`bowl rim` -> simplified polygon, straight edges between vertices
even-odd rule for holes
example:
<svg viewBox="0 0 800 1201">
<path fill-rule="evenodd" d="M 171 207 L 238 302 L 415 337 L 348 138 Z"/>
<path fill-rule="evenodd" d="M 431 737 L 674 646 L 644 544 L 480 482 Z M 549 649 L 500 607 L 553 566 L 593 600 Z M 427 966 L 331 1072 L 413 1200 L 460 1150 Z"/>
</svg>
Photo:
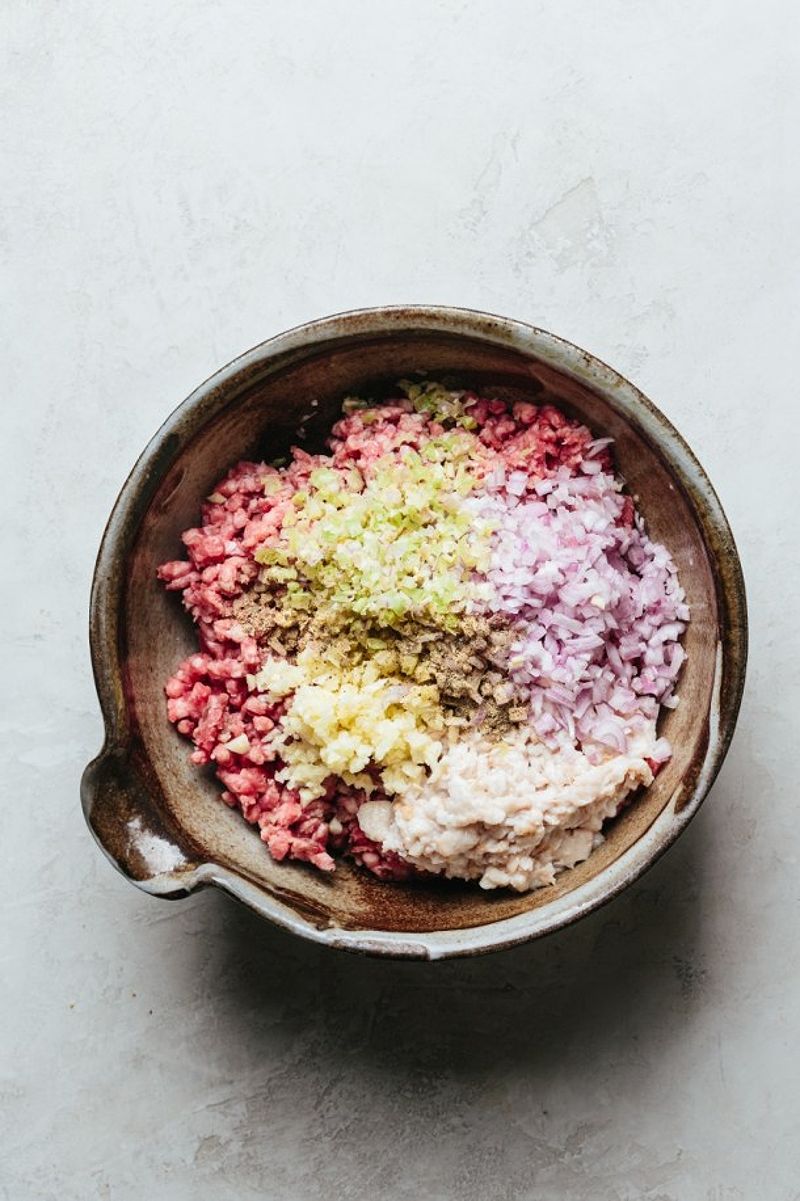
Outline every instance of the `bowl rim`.
<svg viewBox="0 0 800 1201">
<path fill-rule="evenodd" d="M 600 359 L 563 338 L 528 323 L 477 310 L 446 305 L 386 305 L 345 311 L 295 326 L 260 343 L 216 371 L 173 410 L 147 444 L 123 484 L 107 522 L 95 563 L 90 600 L 89 637 L 93 670 L 106 736 L 100 753 L 86 766 L 80 784 L 85 819 L 106 856 L 132 883 L 152 895 L 177 898 L 209 884 L 221 888 L 273 923 L 316 943 L 357 952 L 403 958 L 450 958 L 510 947 L 560 929 L 605 904 L 650 868 L 677 838 L 701 806 L 723 762 L 733 734 L 744 687 L 747 656 L 747 607 L 743 573 L 732 531 L 715 490 L 693 451 L 664 414 L 636 387 Z M 723 637 L 717 642 L 707 749 L 690 795 L 677 804 L 678 788 L 649 828 L 617 859 L 584 884 L 543 905 L 513 917 L 468 928 L 416 933 L 320 926 L 234 870 L 210 861 L 189 864 L 177 845 L 174 868 L 139 880 L 126 868 L 93 818 L 102 778 L 115 758 L 126 753 L 130 732 L 123 691 L 118 621 L 124 574 L 113 570 L 114 564 L 126 561 L 151 495 L 173 463 L 186 437 L 196 432 L 230 401 L 230 393 L 252 377 L 253 369 L 293 352 L 324 351 L 325 343 L 358 336 L 383 336 L 393 333 L 432 332 L 481 340 L 530 356 L 602 395 L 614 409 L 657 445 L 691 497 L 712 560 Z"/>
</svg>

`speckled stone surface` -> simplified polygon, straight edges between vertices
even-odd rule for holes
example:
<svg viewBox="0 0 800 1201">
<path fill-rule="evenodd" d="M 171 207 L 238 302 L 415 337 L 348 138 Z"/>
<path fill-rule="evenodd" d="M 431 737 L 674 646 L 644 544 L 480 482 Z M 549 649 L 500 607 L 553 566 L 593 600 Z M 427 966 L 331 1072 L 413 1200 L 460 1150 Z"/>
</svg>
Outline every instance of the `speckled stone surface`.
<svg viewBox="0 0 800 1201">
<path fill-rule="evenodd" d="M 7 291 L 2 444 L 5 524 L 2 532 L 5 795 L 3 830 L 0 1059 L 1 1201 L 226 1201 L 329 1198 L 367 1201 L 792 1201 L 800 1196 L 796 1049 L 799 1033 L 797 789 L 792 759 L 798 736 L 797 628 L 787 600 L 797 592 L 794 343 L 790 336 L 799 262 L 789 130 L 798 127 L 797 8 L 786 0 L 655 3 L 327 3 L 10 1 L 3 10 L 2 143 L 5 213 L 0 269 Z M 216 893 L 170 904 L 145 898 L 112 872 L 85 831 L 76 795 L 81 766 L 98 749 L 101 727 L 88 665 L 85 612 L 93 559 L 106 514 L 132 460 L 169 409 L 219 365 L 270 334 L 319 314 L 361 305 L 411 301 L 472 305 L 532 321 L 585 346 L 641 384 L 692 443 L 717 486 L 739 540 L 751 601 L 751 667 L 738 732 L 722 775 L 692 828 L 644 880 L 600 913 L 548 941 L 475 961 L 432 964 L 367 961 L 320 950 L 272 930 Z"/>
</svg>

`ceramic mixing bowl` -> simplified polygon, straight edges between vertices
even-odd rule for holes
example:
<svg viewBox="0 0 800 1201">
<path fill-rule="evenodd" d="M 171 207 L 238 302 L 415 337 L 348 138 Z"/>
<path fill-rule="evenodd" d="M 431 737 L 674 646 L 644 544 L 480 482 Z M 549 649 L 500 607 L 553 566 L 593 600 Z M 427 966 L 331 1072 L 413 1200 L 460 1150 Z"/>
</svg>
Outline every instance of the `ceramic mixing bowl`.
<svg viewBox="0 0 800 1201">
<path fill-rule="evenodd" d="M 86 820 L 107 855 L 136 886 L 159 897 L 177 898 L 208 884 L 222 888 L 277 925 L 320 943 L 375 954 L 434 958 L 488 951 L 542 935 L 585 915 L 635 880 L 681 833 L 704 799 L 725 756 L 739 708 L 746 662 L 746 605 L 741 569 L 731 532 L 713 488 L 693 453 L 666 418 L 635 387 L 590 354 L 545 331 L 497 316 L 444 307 L 390 307 L 340 314 L 288 331 L 249 351 L 202 384 L 166 421 L 135 464 L 111 514 L 98 557 L 91 602 L 91 646 L 96 681 L 106 727 L 105 747 L 83 774 L 82 796 Z M 385 883 L 342 861 L 330 876 L 298 864 L 274 862 L 254 830 L 219 800 L 219 785 L 188 762 L 188 747 L 166 720 L 163 686 L 178 662 L 196 646 L 194 628 L 177 600 L 156 581 L 156 565 L 180 555 L 180 532 L 198 521 L 200 500 L 236 459 L 282 455 L 301 432 L 305 448 L 319 447 L 345 394 L 362 394 L 420 370 L 456 386 L 492 385 L 511 398 L 551 401 L 615 442 L 616 462 L 654 537 L 672 550 L 691 610 L 678 708 L 664 715 L 661 728 L 673 745 L 674 756 L 652 784 L 608 826 L 606 839 L 587 861 L 559 876 L 554 886 L 523 895 L 449 882 Z"/>
</svg>

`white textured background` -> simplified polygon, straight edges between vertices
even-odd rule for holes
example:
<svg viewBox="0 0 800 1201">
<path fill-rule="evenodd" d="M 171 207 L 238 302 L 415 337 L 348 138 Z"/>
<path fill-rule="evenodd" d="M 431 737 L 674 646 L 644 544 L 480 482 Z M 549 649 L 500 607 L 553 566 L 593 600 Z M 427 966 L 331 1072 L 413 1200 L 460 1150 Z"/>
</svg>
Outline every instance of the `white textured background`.
<svg viewBox="0 0 800 1201">
<path fill-rule="evenodd" d="M 797 128 L 800 25 L 795 0 L 581 0 L 446 2 L 178 0 L 4 0 L 0 14 L 4 222 L 0 245 L 7 325 L 3 348 L 2 677 L 4 760 L 0 1053 L 0 1196 L 5 1201 L 312 1201 L 768 1201 L 800 1198 L 797 770 L 798 723 L 796 346 L 798 338 Z M 85 643 L 88 585 L 102 525 L 128 468 L 161 419 L 192 387 L 235 354 L 289 325 L 347 307 L 399 301 L 454 302 L 528 319 L 585 346 L 638 382 L 689 438 L 718 488 L 738 538 L 749 585 L 753 636 L 749 682 L 734 747 L 708 804 L 682 841 L 639 886 L 582 925 L 545 942 L 473 962 L 391 964 L 328 954 L 271 930 L 217 894 L 170 905 L 141 896 L 103 862 L 79 815 L 77 778 L 102 738 Z"/>
</svg>

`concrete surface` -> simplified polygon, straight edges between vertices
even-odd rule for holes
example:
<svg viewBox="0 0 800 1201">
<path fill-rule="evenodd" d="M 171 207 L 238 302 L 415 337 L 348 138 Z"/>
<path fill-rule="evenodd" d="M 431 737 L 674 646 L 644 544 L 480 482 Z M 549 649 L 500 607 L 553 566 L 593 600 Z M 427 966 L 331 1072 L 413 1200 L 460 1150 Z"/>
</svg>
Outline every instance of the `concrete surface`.
<svg viewBox="0 0 800 1201">
<path fill-rule="evenodd" d="M 797 275 L 796 168 L 798 8 L 789 0 L 543 2 L 268 3 L 240 0 L 6 0 L 2 14 L 3 275 L 8 326 L 3 349 L 3 691 L 5 765 L 0 1086 L 0 1196 L 5 1201 L 239 1201 L 248 1198 L 458 1201 L 780 1201 L 800 1197 L 797 1065 L 800 1012 L 796 747 L 798 742 L 796 340 Z M 585 346 L 638 381 L 689 438 L 715 481 L 741 544 L 752 604 L 752 669 L 735 745 L 709 803 L 684 839 L 638 887 L 578 928 L 536 945 L 469 963 L 392 964 L 324 954 L 267 928 L 217 894 L 170 905 L 141 896 L 109 868 L 84 830 L 77 795 L 79 772 L 101 741 L 85 638 L 88 584 L 101 527 L 127 469 L 163 416 L 219 364 L 272 333 L 328 311 L 387 301 L 440 301 L 491 309 L 539 323 Z"/>
</svg>

